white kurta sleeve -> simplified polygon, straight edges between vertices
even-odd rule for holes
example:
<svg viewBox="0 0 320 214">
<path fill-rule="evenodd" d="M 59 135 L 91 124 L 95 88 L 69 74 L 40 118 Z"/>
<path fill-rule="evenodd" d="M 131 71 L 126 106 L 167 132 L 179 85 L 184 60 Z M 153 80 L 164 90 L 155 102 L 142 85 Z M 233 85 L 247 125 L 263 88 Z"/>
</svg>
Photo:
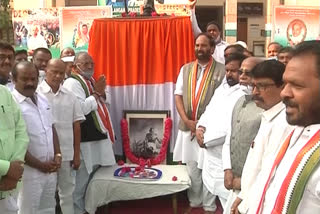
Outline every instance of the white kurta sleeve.
<svg viewBox="0 0 320 214">
<path fill-rule="evenodd" d="M 86 98 L 86 96 L 85 92 L 80 83 L 80 82 L 72 78 L 68 78 L 64 83 L 64 87 L 68 89 L 70 91 L 77 97 L 81 107 L 83 114 L 86 115 L 90 113 L 92 111 L 97 110 L 97 103 L 93 95 Z"/>
<path fill-rule="evenodd" d="M 79 121 L 83 121 L 85 120 L 85 116 L 84 115 L 81 108 L 80 103 L 76 97 L 74 96 L 76 95 L 70 94 L 72 95 L 74 99 L 73 101 L 74 105 L 72 106 L 74 106 L 73 115 L 73 122 Z"/>
<path fill-rule="evenodd" d="M 223 145 L 222 152 L 222 156 L 223 170 L 230 169 L 232 169 L 231 163 L 230 150 L 230 143 L 231 131 L 231 127 L 230 127 L 227 132 L 227 135 L 225 141 Z"/>
<path fill-rule="evenodd" d="M 179 74 L 177 79 L 176 86 L 174 93 L 176 95 L 183 95 L 183 66 L 180 70 Z"/>
<path fill-rule="evenodd" d="M 198 25 L 195 13 L 195 9 L 192 9 L 191 12 L 190 20 L 191 20 L 192 27 L 194 35 L 194 37 L 197 37 L 201 32 L 202 34 L 202 32 Z"/>
</svg>

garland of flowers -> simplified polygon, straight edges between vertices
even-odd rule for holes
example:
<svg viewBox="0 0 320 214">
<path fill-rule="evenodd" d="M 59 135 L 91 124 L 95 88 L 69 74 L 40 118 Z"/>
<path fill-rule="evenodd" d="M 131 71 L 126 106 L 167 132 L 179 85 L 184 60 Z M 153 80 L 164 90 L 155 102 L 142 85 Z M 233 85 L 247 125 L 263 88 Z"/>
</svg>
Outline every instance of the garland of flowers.
<svg viewBox="0 0 320 214">
<path fill-rule="evenodd" d="M 128 131 L 128 124 L 126 119 L 122 119 L 121 122 L 122 139 L 123 143 L 124 151 L 127 158 L 133 163 L 138 164 L 142 167 L 146 165 L 151 168 L 151 165 L 155 165 L 159 164 L 165 159 L 167 151 L 167 149 L 170 137 L 171 136 L 172 122 L 171 118 L 166 118 L 165 121 L 164 132 L 162 141 L 162 145 L 160 151 L 160 152 L 156 157 L 152 158 L 145 159 L 141 157 L 140 158 L 135 156 L 132 152 L 130 148 L 130 141 Z"/>
</svg>

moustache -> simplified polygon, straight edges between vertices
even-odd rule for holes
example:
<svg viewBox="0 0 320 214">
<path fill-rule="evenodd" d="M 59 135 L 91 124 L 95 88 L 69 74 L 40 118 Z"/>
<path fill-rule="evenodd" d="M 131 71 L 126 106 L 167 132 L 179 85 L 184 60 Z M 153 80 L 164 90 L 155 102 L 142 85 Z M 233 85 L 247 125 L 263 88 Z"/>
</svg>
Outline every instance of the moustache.
<svg viewBox="0 0 320 214">
<path fill-rule="evenodd" d="M 37 89 L 33 86 L 26 86 L 25 85 L 24 90 L 34 90 Z"/>
<path fill-rule="evenodd" d="M 255 100 L 263 102 L 264 101 L 262 97 L 255 95 L 253 95 L 252 98 L 252 100 Z"/>
<path fill-rule="evenodd" d="M 287 107 L 298 107 L 298 105 L 294 102 L 288 99 L 289 98 L 285 98 L 284 97 L 283 102 Z"/>
</svg>

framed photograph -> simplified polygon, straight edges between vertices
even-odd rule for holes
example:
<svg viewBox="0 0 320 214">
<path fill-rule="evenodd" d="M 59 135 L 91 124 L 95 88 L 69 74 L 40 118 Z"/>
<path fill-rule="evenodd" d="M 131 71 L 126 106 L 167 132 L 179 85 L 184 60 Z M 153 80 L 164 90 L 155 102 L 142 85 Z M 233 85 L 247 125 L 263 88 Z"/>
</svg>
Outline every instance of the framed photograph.
<svg viewBox="0 0 320 214">
<path fill-rule="evenodd" d="M 138 158 L 150 159 L 155 158 L 158 156 L 162 147 L 162 142 L 164 134 L 165 126 L 165 121 L 167 117 L 170 117 L 170 111 L 131 111 L 133 110 L 128 111 L 124 110 L 124 117 L 127 121 L 130 146 L 131 152 Z M 125 161 L 130 162 L 127 157 Z M 162 162 L 166 163 L 166 159 Z"/>
</svg>

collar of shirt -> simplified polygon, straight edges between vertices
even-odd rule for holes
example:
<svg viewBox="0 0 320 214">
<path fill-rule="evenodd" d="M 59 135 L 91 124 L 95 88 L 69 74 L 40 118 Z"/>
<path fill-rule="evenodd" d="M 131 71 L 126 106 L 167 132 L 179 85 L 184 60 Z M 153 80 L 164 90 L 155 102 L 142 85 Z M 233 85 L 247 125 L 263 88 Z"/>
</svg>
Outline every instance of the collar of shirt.
<svg viewBox="0 0 320 214">
<path fill-rule="evenodd" d="M 216 46 L 221 46 L 222 45 L 227 46 L 229 44 L 221 39 L 219 43 L 216 44 Z"/>
<path fill-rule="evenodd" d="M 30 100 L 33 104 L 33 101 L 31 100 L 32 99 L 23 95 L 15 89 L 12 91 L 12 95 L 13 94 L 15 98 L 18 103 L 21 103 L 27 100 Z M 34 98 L 36 101 L 37 103 L 37 101 L 38 97 L 37 99 L 38 94 L 36 91 L 34 94 Z"/>
<path fill-rule="evenodd" d="M 48 93 L 50 92 L 56 95 L 60 93 L 66 93 L 66 89 L 60 84 L 58 91 L 55 93 L 53 92 L 51 88 L 46 81 L 45 79 L 44 82 L 43 80 L 39 86 L 39 88 L 40 86 L 42 90 L 40 91 L 43 93 Z"/>
<path fill-rule="evenodd" d="M 273 106 L 273 107 L 262 113 L 262 117 L 267 121 L 269 122 L 273 120 L 281 111 L 285 109 L 285 105 L 281 102 L 279 102 L 279 103 Z"/>
<path fill-rule="evenodd" d="M 320 128 L 320 124 L 313 124 L 305 127 L 299 126 L 298 125 L 295 129 L 292 137 L 290 143 L 289 148 L 290 148 L 295 145 L 299 138 L 308 139 L 310 139 Z"/>
</svg>

